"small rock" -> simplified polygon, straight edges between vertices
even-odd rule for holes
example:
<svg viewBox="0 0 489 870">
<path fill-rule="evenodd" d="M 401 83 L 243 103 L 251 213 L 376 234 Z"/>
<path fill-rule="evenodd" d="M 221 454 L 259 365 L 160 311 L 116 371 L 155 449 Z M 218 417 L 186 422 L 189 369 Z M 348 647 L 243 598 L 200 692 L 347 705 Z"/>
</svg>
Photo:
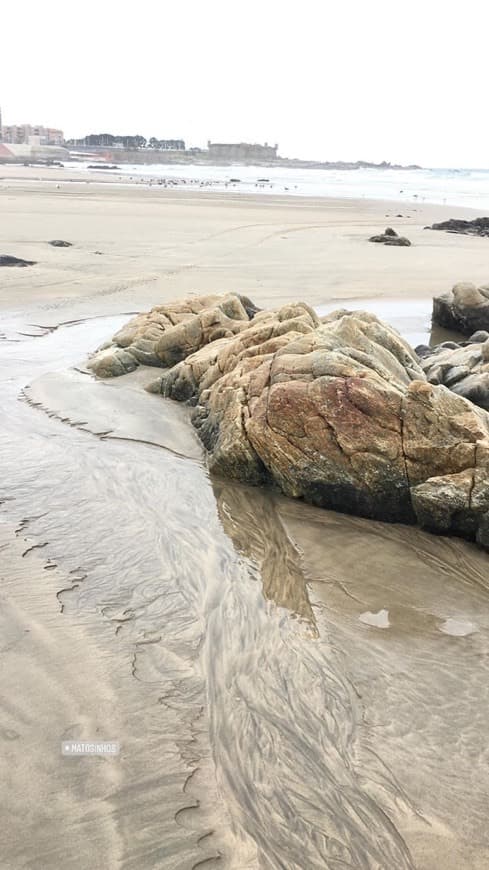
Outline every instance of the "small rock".
<svg viewBox="0 0 489 870">
<path fill-rule="evenodd" d="M 489 338 L 489 332 L 485 330 L 478 330 L 469 337 L 469 343 L 479 343 L 487 341 Z"/>
<path fill-rule="evenodd" d="M 410 246 L 411 242 L 406 237 L 400 236 L 397 233 L 392 227 L 388 227 L 383 234 L 377 235 L 370 237 L 369 241 L 393 246 Z"/>
<path fill-rule="evenodd" d="M 0 267 L 24 267 L 31 266 L 36 264 L 36 262 L 27 260 L 10 255 L 0 255 Z"/>
<path fill-rule="evenodd" d="M 74 244 L 72 243 L 64 240 L 57 239 L 49 241 L 49 245 L 56 247 L 61 247 L 63 248 L 70 247 Z"/>
<path fill-rule="evenodd" d="M 487 336 L 486 340 L 481 342 L 474 341 L 457 343 L 453 342 L 445 342 L 431 349 L 431 354 L 421 356 L 421 365 L 430 383 L 441 384 L 461 396 L 484 409 L 489 411 L 489 368 L 487 364 L 489 360 L 489 334 L 482 330 L 473 335 Z"/>
</svg>

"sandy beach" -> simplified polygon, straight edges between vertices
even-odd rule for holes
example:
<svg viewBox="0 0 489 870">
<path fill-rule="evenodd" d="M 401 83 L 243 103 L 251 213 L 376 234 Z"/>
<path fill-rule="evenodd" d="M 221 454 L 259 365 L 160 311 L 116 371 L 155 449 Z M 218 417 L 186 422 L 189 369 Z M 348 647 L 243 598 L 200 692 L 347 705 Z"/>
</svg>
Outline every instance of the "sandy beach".
<svg viewBox="0 0 489 870">
<path fill-rule="evenodd" d="M 488 713 L 489 577 L 487 554 L 463 541 L 320 510 L 271 493 L 211 477 L 185 408 L 140 390 L 154 373 L 145 369 L 108 383 L 96 382 L 83 371 L 87 357 L 133 314 L 189 293 L 240 292 L 265 308 L 300 299 L 315 307 L 372 307 L 410 335 L 430 339 L 429 300 L 458 281 L 489 281 L 489 240 L 430 231 L 425 226 L 450 217 L 477 217 L 477 211 L 407 203 L 247 196 L 117 184 L 69 171 L 3 166 L 0 172 L 0 252 L 36 261 L 35 267 L 0 269 L 0 585 L 3 642 L 0 652 L 0 774 L 6 791 L 0 814 L 1 868 L 142 870 L 367 868 L 371 870 L 484 870 L 489 864 L 487 734 Z M 119 740 L 122 749 L 116 757 L 63 758 L 61 740 Z M 387 248 L 367 241 L 390 225 L 410 238 L 411 248 Z M 67 239 L 73 247 L 51 247 L 52 239 Z"/>
<path fill-rule="evenodd" d="M 139 185 L 101 183 L 97 175 L 70 171 L 70 177 L 90 180 L 67 182 L 59 170 L 2 166 L 0 191 L 3 219 L 0 234 L 0 245 L 12 254 L 39 262 L 34 270 L 2 272 L 0 305 L 5 308 L 49 302 L 55 304 L 82 300 L 108 306 L 106 296 L 117 296 L 122 303 L 127 299 L 140 308 L 194 291 L 203 293 L 235 290 L 247 294 L 263 307 L 300 298 L 313 305 L 345 300 L 418 297 L 429 298 L 450 288 L 457 280 L 487 282 L 487 254 L 485 240 L 425 230 L 425 226 L 452 216 L 473 217 L 478 213 L 459 209 L 385 202 L 248 196 L 179 190 L 174 191 Z M 400 250 L 370 244 L 367 239 L 391 225 L 411 239 L 413 248 Z M 74 249 L 52 250 L 45 242 L 56 237 L 73 242 Z"/>
</svg>

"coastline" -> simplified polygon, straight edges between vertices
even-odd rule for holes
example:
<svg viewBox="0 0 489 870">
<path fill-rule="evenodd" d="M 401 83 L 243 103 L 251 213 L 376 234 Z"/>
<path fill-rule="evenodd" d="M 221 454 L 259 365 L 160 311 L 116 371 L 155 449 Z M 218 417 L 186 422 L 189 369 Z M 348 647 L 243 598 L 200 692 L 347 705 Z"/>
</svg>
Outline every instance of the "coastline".
<svg viewBox="0 0 489 870">
<path fill-rule="evenodd" d="M 170 163 L 144 163 L 113 165 L 104 162 L 91 166 L 88 162 L 68 161 L 57 166 L 3 164 L 6 173 L 0 179 L 4 183 L 13 178 L 15 184 L 27 178 L 48 182 L 112 184 L 122 186 L 143 186 L 200 192 L 210 191 L 242 196 L 258 194 L 262 197 L 286 197 L 292 200 L 305 198 L 366 200 L 398 202 L 406 207 L 413 205 L 447 205 L 489 212 L 489 170 L 409 169 L 382 168 L 332 169 L 307 169 L 236 163 L 231 165 L 190 163 L 183 166 Z"/>
<path fill-rule="evenodd" d="M 76 302 L 86 311 L 95 299 L 104 312 L 110 310 L 109 298 L 115 297 L 123 311 L 139 310 L 189 292 L 243 292 L 263 308 L 300 297 L 315 307 L 333 302 L 355 304 L 372 298 L 399 299 L 430 298 L 449 289 L 457 281 L 487 282 L 488 240 L 427 230 L 423 227 L 450 217 L 472 217 L 478 212 L 463 208 L 387 201 L 251 195 L 118 184 L 95 177 L 76 184 L 57 180 L 61 170 L 43 170 L 48 182 L 36 180 L 36 169 L 29 167 L 19 177 L 0 180 L 0 201 L 5 219 L 0 230 L 0 252 L 36 261 L 37 265 L 26 269 L 3 269 L 0 290 L 0 309 L 13 310 L 35 305 L 42 323 L 50 320 L 43 310 L 46 304 L 72 305 Z M 390 225 L 412 240 L 412 248 L 400 249 L 371 244 L 367 239 Z M 57 238 L 69 240 L 74 247 L 56 250 L 46 243 Z"/>
</svg>

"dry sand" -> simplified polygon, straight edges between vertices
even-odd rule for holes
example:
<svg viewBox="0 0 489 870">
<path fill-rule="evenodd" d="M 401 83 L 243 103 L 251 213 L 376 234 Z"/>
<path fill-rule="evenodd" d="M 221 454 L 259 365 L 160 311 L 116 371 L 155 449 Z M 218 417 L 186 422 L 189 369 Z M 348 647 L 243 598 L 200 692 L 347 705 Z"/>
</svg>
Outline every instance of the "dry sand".
<svg viewBox="0 0 489 870">
<path fill-rule="evenodd" d="M 5 788 L 0 817 L 1 868 L 165 870 L 204 867 L 303 870 L 346 867 L 385 870 L 482 870 L 489 865 L 487 731 L 488 714 L 489 582 L 488 555 L 462 542 L 322 511 L 260 491 L 209 478 L 183 408 L 139 390 L 147 372 L 104 385 L 73 369 L 132 312 L 191 291 L 238 290 L 265 306 L 300 298 L 318 306 L 353 300 L 418 300 L 424 318 L 428 298 L 459 280 L 488 281 L 489 241 L 424 231 L 424 225 L 461 211 L 387 203 L 247 197 L 58 181 L 56 170 L 43 170 L 44 182 L 32 180 L 38 170 L 2 167 L 0 251 L 39 261 L 34 268 L 0 270 L 0 594 L 2 599 L 0 667 L 0 775 Z M 123 748 L 116 758 L 64 758 L 59 747 L 64 739 L 119 739 Z M 365 240 L 390 223 L 412 238 L 413 248 L 383 248 Z M 50 238 L 68 239 L 75 247 L 60 250 L 46 244 Z"/>
<path fill-rule="evenodd" d="M 425 226 L 449 216 L 477 216 L 466 210 L 382 202 L 255 196 L 166 190 L 155 187 L 60 182 L 59 190 L 51 179 L 42 183 L 32 180 L 40 170 L 2 166 L 0 186 L 0 251 L 38 261 L 38 267 L 21 272 L 2 270 L 0 305 L 6 307 L 88 298 L 89 306 L 105 304 L 101 296 L 117 294 L 121 302 L 128 300 L 134 308 L 194 291 L 211 292 L 235 290 L 251 296 L 259 305 L 268 306 L 299 298 L 315 305 L 338 299 L 431 297 L 460 280 L 480 282 L 488 279 L 487 241 L 481 239 L 424 230 Z M 412 248 L 390 248 L 367 242 L 369 236 L 382 230 L 390 224 L 412 240 Z M 45 245 L 48 240 L 57 238 L 73 241 L 74 249 L 56 249 Z M 9 177 L 25 173 L 25 180 L 14 180 Z M 49 178 L 49 170 L 41 170 Z"/>
</svg>

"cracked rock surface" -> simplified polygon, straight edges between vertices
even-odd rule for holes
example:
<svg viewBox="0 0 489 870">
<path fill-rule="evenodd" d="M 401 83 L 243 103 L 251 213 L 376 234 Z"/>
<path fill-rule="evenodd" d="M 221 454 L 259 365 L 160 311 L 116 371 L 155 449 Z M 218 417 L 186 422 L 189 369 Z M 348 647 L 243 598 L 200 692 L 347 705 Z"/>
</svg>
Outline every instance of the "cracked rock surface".
<svg viewBox="0 0 489 870">
<path fill-rule="evenodd" d="M 160 367 L 173 365 L 201 347 L 222 337 L 230 337 L 243 329 L 258 310 L 246 297 L 235 294 L 228 295 L 190 296 L 185 299 L 155 307 L 151 311 L 137 315 L 117 333 L 110 342 L 103 346 L 88 363 L 88 368 L 101 377 L 115 377 L 132 371 L 142 364 Z"/>
<path fill-rule="evenodd" d="M 392 522 L 418 523 L 431 531 L 461 535 L 489 548 L 489 414 L 444 386 L 430 384 L 415 353 L 396 331 L 367 312 L 337 311 L 321 319 L 304 303 L 294 303 L 273 311 L 260 311 L 250 319 L 241 319 L 235 334 L 219 334 L 193 351 L 183 329 L 181 345 L 173 343 L 167 369 L 150 385 L 149 390 L 194 405 L 192 421 L 208 453 L 210 470 L 249 483 L 275 485 L 285 494 L 322 507 Z M 211 310 L 222 309 L 212 296 Z M 201 320 L 208 306 L 202 301 Z"/>
</svg>

